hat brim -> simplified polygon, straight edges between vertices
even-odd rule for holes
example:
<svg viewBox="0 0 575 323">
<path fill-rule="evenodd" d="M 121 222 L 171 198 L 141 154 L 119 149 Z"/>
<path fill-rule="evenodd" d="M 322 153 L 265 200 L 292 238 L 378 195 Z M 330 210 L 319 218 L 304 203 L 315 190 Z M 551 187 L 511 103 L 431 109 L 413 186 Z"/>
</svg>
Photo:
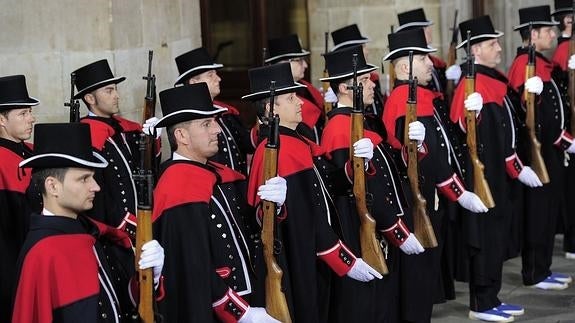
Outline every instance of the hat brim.
<svg viewBox="0 0 575 323">
<path fill-rule="evenodd" d="M 352 72 L 348 72 L 350 73 L 346 73 L 337 75 L 333 75 L 328 77 L 318 79 L 320 80 L 318 81 L 324 82 L 328 82 L 343 79 L 347 79 L 352 78 L 354 73 Z M 367 65 L 357 70 L 357 75 L 359 76 L 368 73 L 377 69 L 378 67 L 374 65 L 371 64 L 367 64 Z"/>
<path fill-rule="evenodd" d="M 265 90 L 267 91 L 263 91 L 257 92 L 242 96 L 241 99 L 245 100 L 256 101 L 266 98 L 270 98 L 270 90 Z M 287 93 L 295 92 L 297 89 L 302 88 L 306 88 L 306 86 L 300 83 L 294 81 L 294 85 L 286 87 L 274 89 L 275 96 Z"/>
<path fill-rule="evenodd" d="M 362 37 L 362 39 L 359 39 L 346 41 L 334 46 L 331 50 L 331 52 L 335 51 L 341 48 L 352 45 L 360 44 L 364 44 L 369 42 L 370 40 L 370 38 L 366 37 Z"/>
<path fill-rule="evenodd" d="M 394 33 L 404 30 L 417 27 L 425 27 L 429 26 L 433 24 L 433 21 L 427 21 L 423 22 L 413 22 L 402 25 L 397 27 L 394 31 Z"/>
<path fill-rule="evenodd" d="M 413 51 L 414 54 L 425 54 L 435 52 L 437 51 L 437 49 L 429 47 L 404 47 L 402 48 L 398 48 L 392 51 L 385 56 L 384 56 L 382 60 L 384 61 L 391 60 L 401 57 L 409 55 L 409 51 Z"/>
<path fill-rule="evenodd" d="M 173 112 L 163 117 L 156 123 L 155 128 L 161 128 L 170 126 L 178 123 L 192 120 L 196 119 L 205 118 L 211 117 L 227 111 L 227 108 L 221 107 L 211 107 L 214 109 L 206 111 L 204 110 L 188 109 L 184 109 Z"/>
<path fill-rule="evenodd" d="M 74 99 L 80 99 L 86 94 L 101 87 L 111 84 L 117 84 L 124 81 L 127 77 L 117 77 L 109 79 L 98 82 L 80 90 L 74 95 Z"/>
<path fill-rule="evenodd" d="M 573 8 L 562 8 L 555 10 L 552 14 L 551 12 L 551 16 L 553 16 L 565 14 L 573 13 Z"/>
<path fill-rule="evenodd" d="M 222 68 L 224 66 L 221 64 L 213 64 L 209 65 L 204 65 L 198 66 L 188 70 L 180 75 L 175 81 L 174 86 L 175 86 L 181 83 L 186 79 L 202 73 L 206 71 L 218 69 Z"/>
<path fill-rule="evenodd" d="M 500 31 L 495 30 L 496 33 L 494 34 L 482 34 L 471 37 L 470 36 L 470 41 L 473 41 L 478 39 L 482 39 L 484 38 L 486 40 L 496 38 L 498 38 L 504 35 L 504 33 Z M 456 46 L 456 49 L 460 49 L 461 48 L 467 44 L 467 39 L 466 39 L 460 43 Z"/>
<path fill-rule="evenodd" d="M 265 63 L 274 63 L 278 61 L 291 58 L 309 56 L 310 54 L 310 52 L 302 49 L 302 52 L 296 53 L 288 53 L 271 57 L 265 60 Z"/>
<path fill-rule="evenodd" d="M 531 23 L 534 29 L 535 28 L 536 28 L 544 26 L 554 26 L 559 25 L 559 22 L 547 21 L 532 21 L 534 22 L 520 24 L 513 27 L 513 30 L 516 31 L 520 30 L 524 28 L 528 28 Z"/>
<path fill-rule="evenodd" d="M 25 100 L 16 102 L 9 102 L 1 103 L 0 106 L 0 110 L 4 110 L 14 108 L 21 106 L 35 106 L 39 104 L 40 102 L 39 100 L 33 97 L 29 97 Z"/>
<path fill-rule="evenodd" d="M 49 153 L 36 155 L 26 159 L 19 163 L 19 167 L 42 168 L 64 168 L 68 167 L 91 168 L 104 168 L 108 166 L 108 162 L 99 153 L 92 151 L 93 158 L 89 160 L 78 158 L 70 155 L 57 153 Z"/>
</svg>

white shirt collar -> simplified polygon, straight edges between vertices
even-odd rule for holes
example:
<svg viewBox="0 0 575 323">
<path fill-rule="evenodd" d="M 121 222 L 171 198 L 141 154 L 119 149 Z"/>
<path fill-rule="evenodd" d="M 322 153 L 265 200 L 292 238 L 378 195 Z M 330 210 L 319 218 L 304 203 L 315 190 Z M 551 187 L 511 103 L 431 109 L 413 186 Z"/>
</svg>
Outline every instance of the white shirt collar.
<svg viewBox="0 0 575 323">
<path fill-rule="evenodd" d="M 173 152 L 172 160 L 184 160 L 191 161 L 191 159 L 183 156 L 177 153 L 178 152 Z"/>
<path fill-rule="evenodd" d="M 49 211 L 45 208 L 43 208 L 42 213 L 42 215 L 47 216 L 55 216 L 55 214 Z"/>
</svg>

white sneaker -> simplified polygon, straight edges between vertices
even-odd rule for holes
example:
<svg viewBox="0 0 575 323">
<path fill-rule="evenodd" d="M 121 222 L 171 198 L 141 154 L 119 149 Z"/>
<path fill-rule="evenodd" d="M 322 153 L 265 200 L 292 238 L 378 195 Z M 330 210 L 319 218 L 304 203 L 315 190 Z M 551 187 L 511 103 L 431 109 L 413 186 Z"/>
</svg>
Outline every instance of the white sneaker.
<svg viewBox="0 0 575 323">
<path fill-rule="evenodd" d="M 498 311 L 495 307 L 493 309 L 481 312 L 469 311 L 468 317 L 473 320 L 479 320 L 489 322 L 514 322 L 514 316 Z"/>
<path fill-rule="evenodd" d="M 546 279 L 536 284 L 531 286 L 531 287 L 544 290 L 563 290 L 569 287 L 567 283 L 563 283 L 557 280 L 550 277 L 547 277 Z"/>
<path fill-rule="evenodd" d="M 569 252 L 565 252 L 565 257 L 566 259 L 575 260 L 575 253 Z"/>
<path fill-rule="evenodd" d="M 563 283 L 568 284 L 572 282 L 572 277 L 569 275 L 555 272 L 551 272 L 553 273 L 549 276 L 550 278 Z"/>
</svg>

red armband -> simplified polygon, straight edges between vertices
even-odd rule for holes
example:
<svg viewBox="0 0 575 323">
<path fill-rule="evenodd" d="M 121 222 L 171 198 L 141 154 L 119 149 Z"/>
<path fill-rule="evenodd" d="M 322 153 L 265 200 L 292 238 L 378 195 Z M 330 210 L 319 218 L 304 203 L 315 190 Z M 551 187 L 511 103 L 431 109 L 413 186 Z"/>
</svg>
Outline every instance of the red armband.
<svg viewBox="0 0 575 323">
<path fill-rule="evenodd" d="M 382 231 L 383 234 L 387 241 L 397 247 L 401 246 L 409 236 L 411 232 L 406 226 L 400 218 L 396 223 L 389 228 Z"/>
<path fill-rule="evenodd" d="M 339 240 L 334 246 L 327 250 L 317 253 L 317 256 L 321 259 L 339 276 L 343 276 L 348 273 L 351 268 L 355 262 L 356 256 Z"/>
<path fill-rule="evenodd" d="M 455 172 L 452 176 L 443 182 L 436 185 L 439 191 L 451 201 L 454 202 L 458 200 L 458 199 L 466 190 L 463 184 Z"/>
</svg>

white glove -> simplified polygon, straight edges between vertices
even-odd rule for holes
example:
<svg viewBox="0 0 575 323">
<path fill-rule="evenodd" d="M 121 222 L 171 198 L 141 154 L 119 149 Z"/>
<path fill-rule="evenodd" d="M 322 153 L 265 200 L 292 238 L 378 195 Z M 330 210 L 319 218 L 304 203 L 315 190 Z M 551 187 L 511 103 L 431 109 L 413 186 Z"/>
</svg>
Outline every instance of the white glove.
<svg viewBox="0 0 575 323">
<path fill-rule="evenodd" d="M 354 151 L 354 157 L 358 157 L 365 158 L 367 162 L 373 158 L 373 152 L 374 146 L 372 142 L 369 138 L 362 138 L 354 143 L 353 145 Z"/>
<path fill-rule="evenodd" d="M 466 191 L 462 193 L 462 194 L 457 200 L 458 203 L 464 208 L 472 212 L 477 213 L 484 213 L 488 211 L 488 209 L 481 200 L 476 194 L 468 191 Z"/>
<path fill-rule="evenodd" d="M 157 240 L 152 240 L 145 243 L 141 248 L 142 252 L 140 255 L 140 259 L 138 263 L 140 269 L 153 268 L 153 272 L 154 286 L 158 285 L 161 275 L 164 263 L 164 251 L 163 247 L 159 244 Z"/>
<path fill-rule="evenodd" d="M 404 253 L 408 255 L 417 254 L 424 252 L 424 249 L 416 237 L 413 233 L 410 233 L 408 237 L 403 243 L 400 247 L 400 248 Z"/>
<path fill-rule="evenodd" d="M 571 154 L 575 153 L 575 140 L 566 150 L 567 153 L 571 153 Z"/>
<path fill-rule="evenodd" d="M 477 115 L 479 115 L 483 105 L 483 100 L 482 95 L 476 92 L 474 92 L 470 94 L 464 102 L 464 104 L 465 108 L 469 111 L 476 111 Z"/>
<path fill-rule="evenodd" d="M 238 323 L 282 323 L 275 319 L 266 312 L 265 308 L 259 307 L 252 307 L 250 306 L 238 321 Z"/>
<path fill-rule="evenodd" d="M 279 206 L 283 205 L 285 201 L 287 192 L 287 183 L 285 179 L 281 177 L 277 176 L 267 180 L 264 184 L 259 186 L 257 194 L 261 199 L 269 201 L 274 202 Z"/>
<path fill-rule="evenodd" d="M 355 280 L 363 282 L 368 282 L 376 278 L 381 279 L 382 275 L 370 266 L 361 258 L 357 258 L 354 263 L 354 264 L 351 268 L 347 274 L 347 276 Z"/>
<path fill-rule="evenodd" d="M 335 93 L 331 87 L 329 87 L 327 91 L 324 95 L 324 98 L 325 102 L 330 103 L 334 103 L 338 102 L 338 99 Z"/>
<path fill-rule="evenodd" d="M 420 146 L 423 144 L 425 137 L 425 126 L 419 121 L 414 121 L 416 122 L 411 122 L 408 126 L 408 136 L 410 140 L 415 140 L 417 141 L 417 145 Z"/>
<path fill-rule="evenodd" d="M 526 90 L 530 93 L 534 93 L 538 96 L 543 90 L 543 83 L 540 77 L 536 76 L 535 76 L 526 80 L 525 85 L 524 83 L 525 90 Z"/>
<path fill-rule="evenodd" d="M 154 117 L 147 119 L 143 125 L 142 131 L 147 135 L 153 135 L 155 125 L 158 123 L 159 119 L 157 117 Z M 156 139 L 160 137 L 162 132 L 162 128 L 157 128 L 159 129 L 155 129 L 156 133 Z"/>
<path fill-rule="evenodd" d="M 459 81 L 462 74 L 462 71 L 460 66 L 456 64 L 448 67 L 445 72 L 446 78 L 455 82 L 457 82 Z"/>
<path fill-rule="evenodd" d="M 518 180 L 522 183 L 529 187 L 538 187 L 542 186 L 542 183 L 536 174 L 532 169 L 532 168 L 528 166 L 524 166 L 518 176 Z"/>
<path fill-rule="evenodd" d="M 575 55 L 574 55 L 570 56 L 570 57 L 568 61 L 568 68 L 573 70 L 574 68 L 575 70 Z"/>
</svg>

